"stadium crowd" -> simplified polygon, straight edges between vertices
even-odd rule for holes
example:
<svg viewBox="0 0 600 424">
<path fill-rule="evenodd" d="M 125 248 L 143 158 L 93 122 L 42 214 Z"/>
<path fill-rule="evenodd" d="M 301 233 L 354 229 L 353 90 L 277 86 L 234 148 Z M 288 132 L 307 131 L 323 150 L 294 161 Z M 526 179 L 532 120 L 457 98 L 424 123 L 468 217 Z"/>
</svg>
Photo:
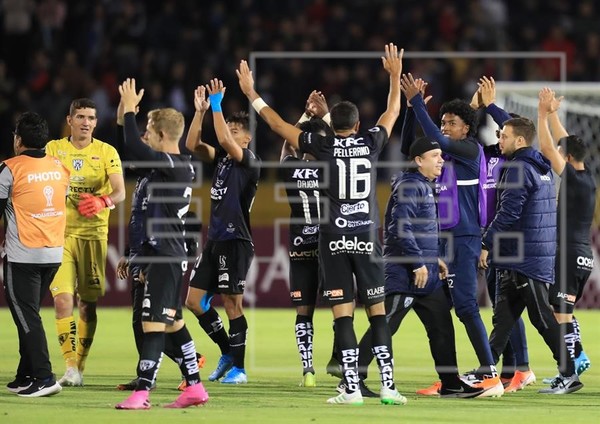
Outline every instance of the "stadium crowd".
<svg viewBox="0 0 600 424">
<path fill-rule="evenodd" d="M 194 0 L 145 1 L 140 0 L 81 2 L 70 0 L 2 0 L 0 9 L 0 137 L 7 140 L 17 115 L 27 110 L 37 111 L 48 120 L 51 137 L 58 138 L 66 134 L 64 119 L 71 98 L 90 97 L 98 106 L 98 137 L 113 144 L 115 129 L 112 119 L 118 102 L 117 84 L 133 74 L 147 90 L 143 112 L 166 105 L 175 107 L 189 120 L 195 112 L 190 95 L 197 83 L 218 74 L 227 84 L 235 83 L 234 66 L 251 51 L 289 52 L 352 51 L 378 51 L 387 40 L 393 40 L 413 51 L 563 51 L 568 55 L 568 81 L 593 81 L 600 71 L 600 34 L 597 27 L 600 11 L 593 0 L 574 2 L 530 0 L 500 0 L 420 1 L 362 0 L 348 3 L 337 0 L 265 1 L 224 1 L 204 3 L 200 9 Z M 361 90 L 372 75 L 378 75 L 374 64 L 354 61 L 316 61 L 297 60 L 290 63 L 291 71 L 276 61 L 269 61 L 267 70 L 263 68 L 257 85 L 281 110 L 283 116 L 296 116 L 307 93 L 317 86 L 333 101 L 332 94 L 343 93 L 361 107 L 363 123 L 374 124 L 378 115 L 377 98 L 385 89 L 386 81 L 378 76 L 367 92 Z M 473 90 L 480 75 L 495 75 L 497 80 L 557 80 L 558 63 L 535 60 L 421 60 L 406 62 L 415 73 L 431 81 L 430 91 L 434 96 L 430 109 L 434 115 L 443 102 L 455 97 L 466 98 Z M 233 92 L 224 106 L 228 112 L 239 110 L 244 99 Z M 11 155 L 10 145 L 2 144 L 0 158 Z M 267 159 L 271 152 L 257 151 Z"/>
</svg>

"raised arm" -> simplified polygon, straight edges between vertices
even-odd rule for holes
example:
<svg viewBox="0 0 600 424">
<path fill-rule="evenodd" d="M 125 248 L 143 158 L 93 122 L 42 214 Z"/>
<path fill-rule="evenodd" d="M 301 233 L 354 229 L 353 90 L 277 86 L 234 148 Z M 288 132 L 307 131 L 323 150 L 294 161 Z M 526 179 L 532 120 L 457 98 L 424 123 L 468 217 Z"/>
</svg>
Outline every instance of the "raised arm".
<svg viewBox="0 0 600 424">
<path fill-rule="evenodd" d="M 385 46 L 385 57 L 381 57 L 384 69 L 389 75 L 389 91 L 386 109 L 376 124 L 382 126 L 386 129 L 388 137 L 390 136 L 394 125 L 400 113 L 401 107 L 400 97 L 401 99 L 400 78 L 402 71 L 402 59 L 404 50 L 402 48 L 399 53 L 397 46 L 392 43 Z"/>
<path fill-rule="evenodd" d="M 495 80 L 491 77 L 484 76 L 480 78 L 478 92 L 481 92 L 481 101 L 486 111 L 492 118 L 498 126 L 502 128 L 505 122 L 512 117 L 504 110 L 495 104 L 496 97 Z"/>
<path fill-rule="evenodd" d="M 569 135 L 568 133 L 560 121 L 560 118 L 558 113 L 562 100 L 565 98 L 562 96 L 557 99 L 554 92 L 550 106 L 552 111 L 548 115 L 548 119 L 553 140 L 557 145 L 561 138 L 567 137 Z"/>
<path fill-rule="evenodd" d="M 119 87 L 119 91 L 123 105 L 124 121 L 124 130 L 125 148 L 128 156 L 140 160 L 156 160 L 159 155 L 143 142 L 140 138 L 140 134 L 135 117 L 135 113 L 138 105 L 142 98 L 144 93 L 143 88 L 137 93 L 135 79 L 127 78 Z"/>
<path fill-rule="evenodd" d="M 242 91 L 251 102 L 253 107 L 261 117 L 275 133 L 289 142 L 295 149 L 299 148 L 298 138 L 301 133 L 301 130 L 285 121 L 270 107 L 262 99 L 254 89 L 254 82 L 252 74 L 246 61 L 242 60 L 236 72 L 239 80 L 239 84 Z"/>
<path fill-rule="evenodd" d="M 407 106 L 402 127 L 400 141 L 401 139 L 401 153 L 407 157 L 409 156 L 409 149 L 416 137 L 415 124 L 415 116 L 411 103 L 407 99 Z M 420 92 L 422 97 L 424 97 L 425 106 L 433 96 L 425 96 L 425 91 L 428 83 L 420 78 L 416 78 L 415 83 Z"/>
<path fill-rule="evenodd" d="M 557 109 L 553 109 L 553 102 L 555 100 L 554 92 L 545 86 L 539 93 L 538 114 L 538 137 L 542 154 L 550 160 L 554 172 L 560 175 L 563 172 L 566 162 L 560 153 L 552 138 L 548 124 L 549 115 L 557 115 L 556 112 Z"/>
<path fill-rule="evenodd" d="M 243 149 L 240 145 L 236 143 L 222 113 L 221 104 L 226 88 L 224 86 L 222 81 L 215 78 L 211 80 L 209 85 L 207 85 L 207 90 L 209 94 L 210 103 L 213 113 L 213 122 L 217 139 L 222 148 L 237 162 L 241 162 L 243 158 Z"/>
<path fill-rule="evenodd" d="M 206 112 L 210 106 L 210 103 L 206 97 L 206 88 L 203 86 L 198 86 L 194 92 L 194 99 L 195 113 L 189 128 L 186 140 L 186 148 L 191 151 L 193 155 L 206 162 L 212 162 L 215 157 L 215 148 L 208 144 L 202 141 L 201 132 L 202 134 L 202 123 Z"/>
</svg>

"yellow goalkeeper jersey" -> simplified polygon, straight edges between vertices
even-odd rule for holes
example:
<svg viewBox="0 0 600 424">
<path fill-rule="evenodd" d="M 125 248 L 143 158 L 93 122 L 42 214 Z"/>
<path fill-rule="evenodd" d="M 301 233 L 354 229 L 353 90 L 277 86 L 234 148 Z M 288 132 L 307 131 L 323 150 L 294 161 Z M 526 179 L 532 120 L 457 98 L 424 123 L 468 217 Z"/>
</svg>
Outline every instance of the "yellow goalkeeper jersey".
<svg viewBox="0 0 600 424">
<path fill-rule="evenodd" d="M 113 146 L 94 138 L 88 146 L 82 149 L 78 149 L 70 142 L 69 137 L 47 142 L 46 153 L 59 159 L 70 172 L 69 192 L 67 202 L 67 221 L 65 235 L 88 240 L 99 240 L 108 238 L 109 209 L 105 208 L 92 218 L 87 218 L 79 214 L 77 210 L 80 194 L 87 193 L 97 196 L 110 194 L 112 190 L 109 180 L 109 174 L 123 174 L 120 157 Z"/>
</svg>

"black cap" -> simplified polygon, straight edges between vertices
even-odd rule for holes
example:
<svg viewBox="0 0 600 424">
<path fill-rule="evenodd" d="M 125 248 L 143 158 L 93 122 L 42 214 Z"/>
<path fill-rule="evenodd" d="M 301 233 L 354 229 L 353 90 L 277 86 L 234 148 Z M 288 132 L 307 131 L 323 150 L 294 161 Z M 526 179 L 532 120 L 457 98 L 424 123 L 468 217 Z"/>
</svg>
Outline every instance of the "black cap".
<svg viewBox="0 0 600 424">
<path fill-rule="evenodd" d="M 421 156 L 422 154 L 435 149 L 441 149 L 439 143 L 427 137 L 423 137 L 414 141 L 411 145 L 409 150 L 409 154 L 411 161 L 417 156 Z"/>
</svg>

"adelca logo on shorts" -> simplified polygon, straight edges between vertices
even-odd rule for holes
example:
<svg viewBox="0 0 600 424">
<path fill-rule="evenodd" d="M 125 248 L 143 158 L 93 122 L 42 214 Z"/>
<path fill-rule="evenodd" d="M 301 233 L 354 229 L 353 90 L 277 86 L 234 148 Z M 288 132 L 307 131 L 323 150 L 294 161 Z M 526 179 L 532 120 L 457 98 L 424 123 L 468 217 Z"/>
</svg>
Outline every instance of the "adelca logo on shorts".
<svg viewBox="0 0 600 424">
<path fill-rule="evenodd" d="M 374 247 L 374 242 L 367 242 L 360 240 L 356 236 L 352 239 L 347 239 L 344 234 L 340 240 L 334 240 L 329 242 L 329 249 L 332 254 L 345 253 L 369 254 L 373 253 Z"/>
</svg>

